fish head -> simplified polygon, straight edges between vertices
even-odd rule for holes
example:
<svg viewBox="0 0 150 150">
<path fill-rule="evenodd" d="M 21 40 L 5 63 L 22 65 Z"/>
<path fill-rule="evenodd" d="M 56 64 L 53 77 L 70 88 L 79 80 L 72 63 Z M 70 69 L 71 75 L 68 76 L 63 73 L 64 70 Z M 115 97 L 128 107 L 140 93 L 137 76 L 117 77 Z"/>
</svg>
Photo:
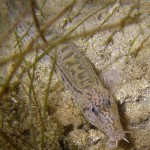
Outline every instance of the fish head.
<svg viewBox="0 0 150 150">
<path fill-rule="evenodd" d="M 111 95 L 106 89 L 102 88 L 94 88 L 90 90 L 89 90 L 86 95 L 87 95 L 85 99 L 86 99 L 83 106 L 83 113 L 86 118 L 88 121 L 99 129 L 106 134 L 109 139 L 107 145 L 110 147 L 117 147 L 118 143 L 121 139 L 125 139 L 125 132 L 122 127 L 119 116 L 117 105 L 114 99 Z"/>
</svg>

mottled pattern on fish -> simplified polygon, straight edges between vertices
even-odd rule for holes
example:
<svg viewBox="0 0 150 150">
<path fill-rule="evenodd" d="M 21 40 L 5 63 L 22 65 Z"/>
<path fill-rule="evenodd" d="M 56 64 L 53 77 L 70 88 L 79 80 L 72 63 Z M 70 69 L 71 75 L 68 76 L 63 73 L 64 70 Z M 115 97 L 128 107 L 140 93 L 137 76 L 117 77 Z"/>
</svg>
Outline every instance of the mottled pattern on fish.
<svg viewBox="0 0 150 150">
<path fill-rule="evenodd" d="M 61 72 L 61 77 L 71 86 L 68 88 L 73 88 L 73 90 L 76 90 L 81 92 L 81 93 L 86 89 L 95 85 L 99 84 L 99 80 L 93 70 L 89 63 L 83 53 L 82 55 L 81 52 L 76 50 L 78 48 L 73 44 L 69 45 L 65 45 L 61 46 L 61 49 L 58 49 L 57 52 L 58 57 L 57 66 Z"/>
<path fill-rule="evenodd" d="M 109 92 L 104 88 L 93 69 L 91 65 L 85 56 L 82 52 L 78 50 L 77 46 L 71 43 L 65 43 L 57 48 L 56 52 L 57 54 L 57 59 L 56 70 L 60 75 L 64 83 L 69 90 L 71 90 L 74 96 L 75 100 L 78 104 L 80 109 L 88 121 L 95 126 L 105 133 L 109 138 L 108 145 L 109 147 L 113 147 L 116 146 L 119 140 L 124 139 L 125 133 L 121 125 L 119 117 L 118 110 L 117 106 L 113 98 Z M 51 57 L 53 60 L 53 53 L 51 53 Z"/>
</svg>

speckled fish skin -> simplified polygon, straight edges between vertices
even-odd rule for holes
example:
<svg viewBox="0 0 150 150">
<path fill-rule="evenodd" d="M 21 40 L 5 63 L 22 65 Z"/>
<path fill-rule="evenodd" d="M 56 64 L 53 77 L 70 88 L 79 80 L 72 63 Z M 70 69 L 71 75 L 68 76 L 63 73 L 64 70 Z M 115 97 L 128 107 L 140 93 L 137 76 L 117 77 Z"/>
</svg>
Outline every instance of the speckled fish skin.
<svg viewBox="0 0 150 150">
<path fill-rule="evenodd" d="M 89 62 L 85 56 L 82 52 L 78 50 L 77 46 L 71 43 L 65 43 L 57 48 L 56 52 L 58 60 L 57 58 L 56 70 L 60 75 L 65 85 L 72 93 L 80 109 L 88 121 L 102 131 L 108 136 L 109 140 L 107 144 L 110 147 L 115 147 L 120 140 L 124 138 L 125 134 L 125 132 L 122 127 L 120 122 L 118 110 L 117 106 L 114 99 L 108 91 L 104 88 Z M 51 52 L 51 57 L 53 57 L 52 54 Z"/>
</svg>

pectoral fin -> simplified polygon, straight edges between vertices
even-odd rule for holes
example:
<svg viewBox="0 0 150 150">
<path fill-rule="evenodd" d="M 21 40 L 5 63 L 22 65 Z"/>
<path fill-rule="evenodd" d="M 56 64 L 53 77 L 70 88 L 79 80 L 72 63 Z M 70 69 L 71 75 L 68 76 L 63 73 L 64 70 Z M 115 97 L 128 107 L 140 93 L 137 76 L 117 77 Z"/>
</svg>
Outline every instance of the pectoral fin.
<svg viewBox="0 0 150 150">
<path fill-rule="evenodd" d="M 108 89 L 111 94 L 114 94 L 116 91 L 119 85 L 120 81 L 120 76 L 119 72 L 115 69 L 111 69 L 111 70 L 101 72 L 100 76 L 100 80 L 101 80 L 106 89 Z"/>
</svg>

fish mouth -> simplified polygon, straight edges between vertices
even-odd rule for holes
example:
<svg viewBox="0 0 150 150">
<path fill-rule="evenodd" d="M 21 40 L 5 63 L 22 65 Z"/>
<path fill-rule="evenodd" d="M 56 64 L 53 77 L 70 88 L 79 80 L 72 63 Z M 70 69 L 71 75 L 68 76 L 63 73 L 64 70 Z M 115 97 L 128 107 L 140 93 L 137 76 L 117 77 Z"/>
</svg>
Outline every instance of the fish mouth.
<svg viewBox="0 0 150 150">
<path fill-rule="evenodd" d="M 110 148 L 118 148 L 118 142 L 121 140 L 123 140 L 127 142 L 128 143 L 130 143 L 127 138 L 123 137 L 124 138 L 116 138 L 118 139 L 113 138 L 109 139 L 107 143 L 107 146 Z"/>
<path fill-rule="evenodd" d="M 107 143 L 107 145 L 108 147 L 113 149 L 114 148 L 118 148 L 118 145 L 119 141 L 123 140 L 128 143 L 130 142 L 128 140 L 125 136 L 126 133 L 132 133 L 129 131 L 123 131 L 119 132 L 113 132 L 113 134 L 111 134 L 111 137 L 109 136 L 108 135 L 109 139 Z"/>
<path fill-rule="evenodd" d="M 121 140 L 116 141 L 118 140 L 109 140 L 106 145 L 110 148 L 113 149 L 114 148 L 118 148 L 118 142 Z M 130 142 L 125 138 L 120 139 L 123 140 L 127 142 L 128 143 Z"/>
</svg>

